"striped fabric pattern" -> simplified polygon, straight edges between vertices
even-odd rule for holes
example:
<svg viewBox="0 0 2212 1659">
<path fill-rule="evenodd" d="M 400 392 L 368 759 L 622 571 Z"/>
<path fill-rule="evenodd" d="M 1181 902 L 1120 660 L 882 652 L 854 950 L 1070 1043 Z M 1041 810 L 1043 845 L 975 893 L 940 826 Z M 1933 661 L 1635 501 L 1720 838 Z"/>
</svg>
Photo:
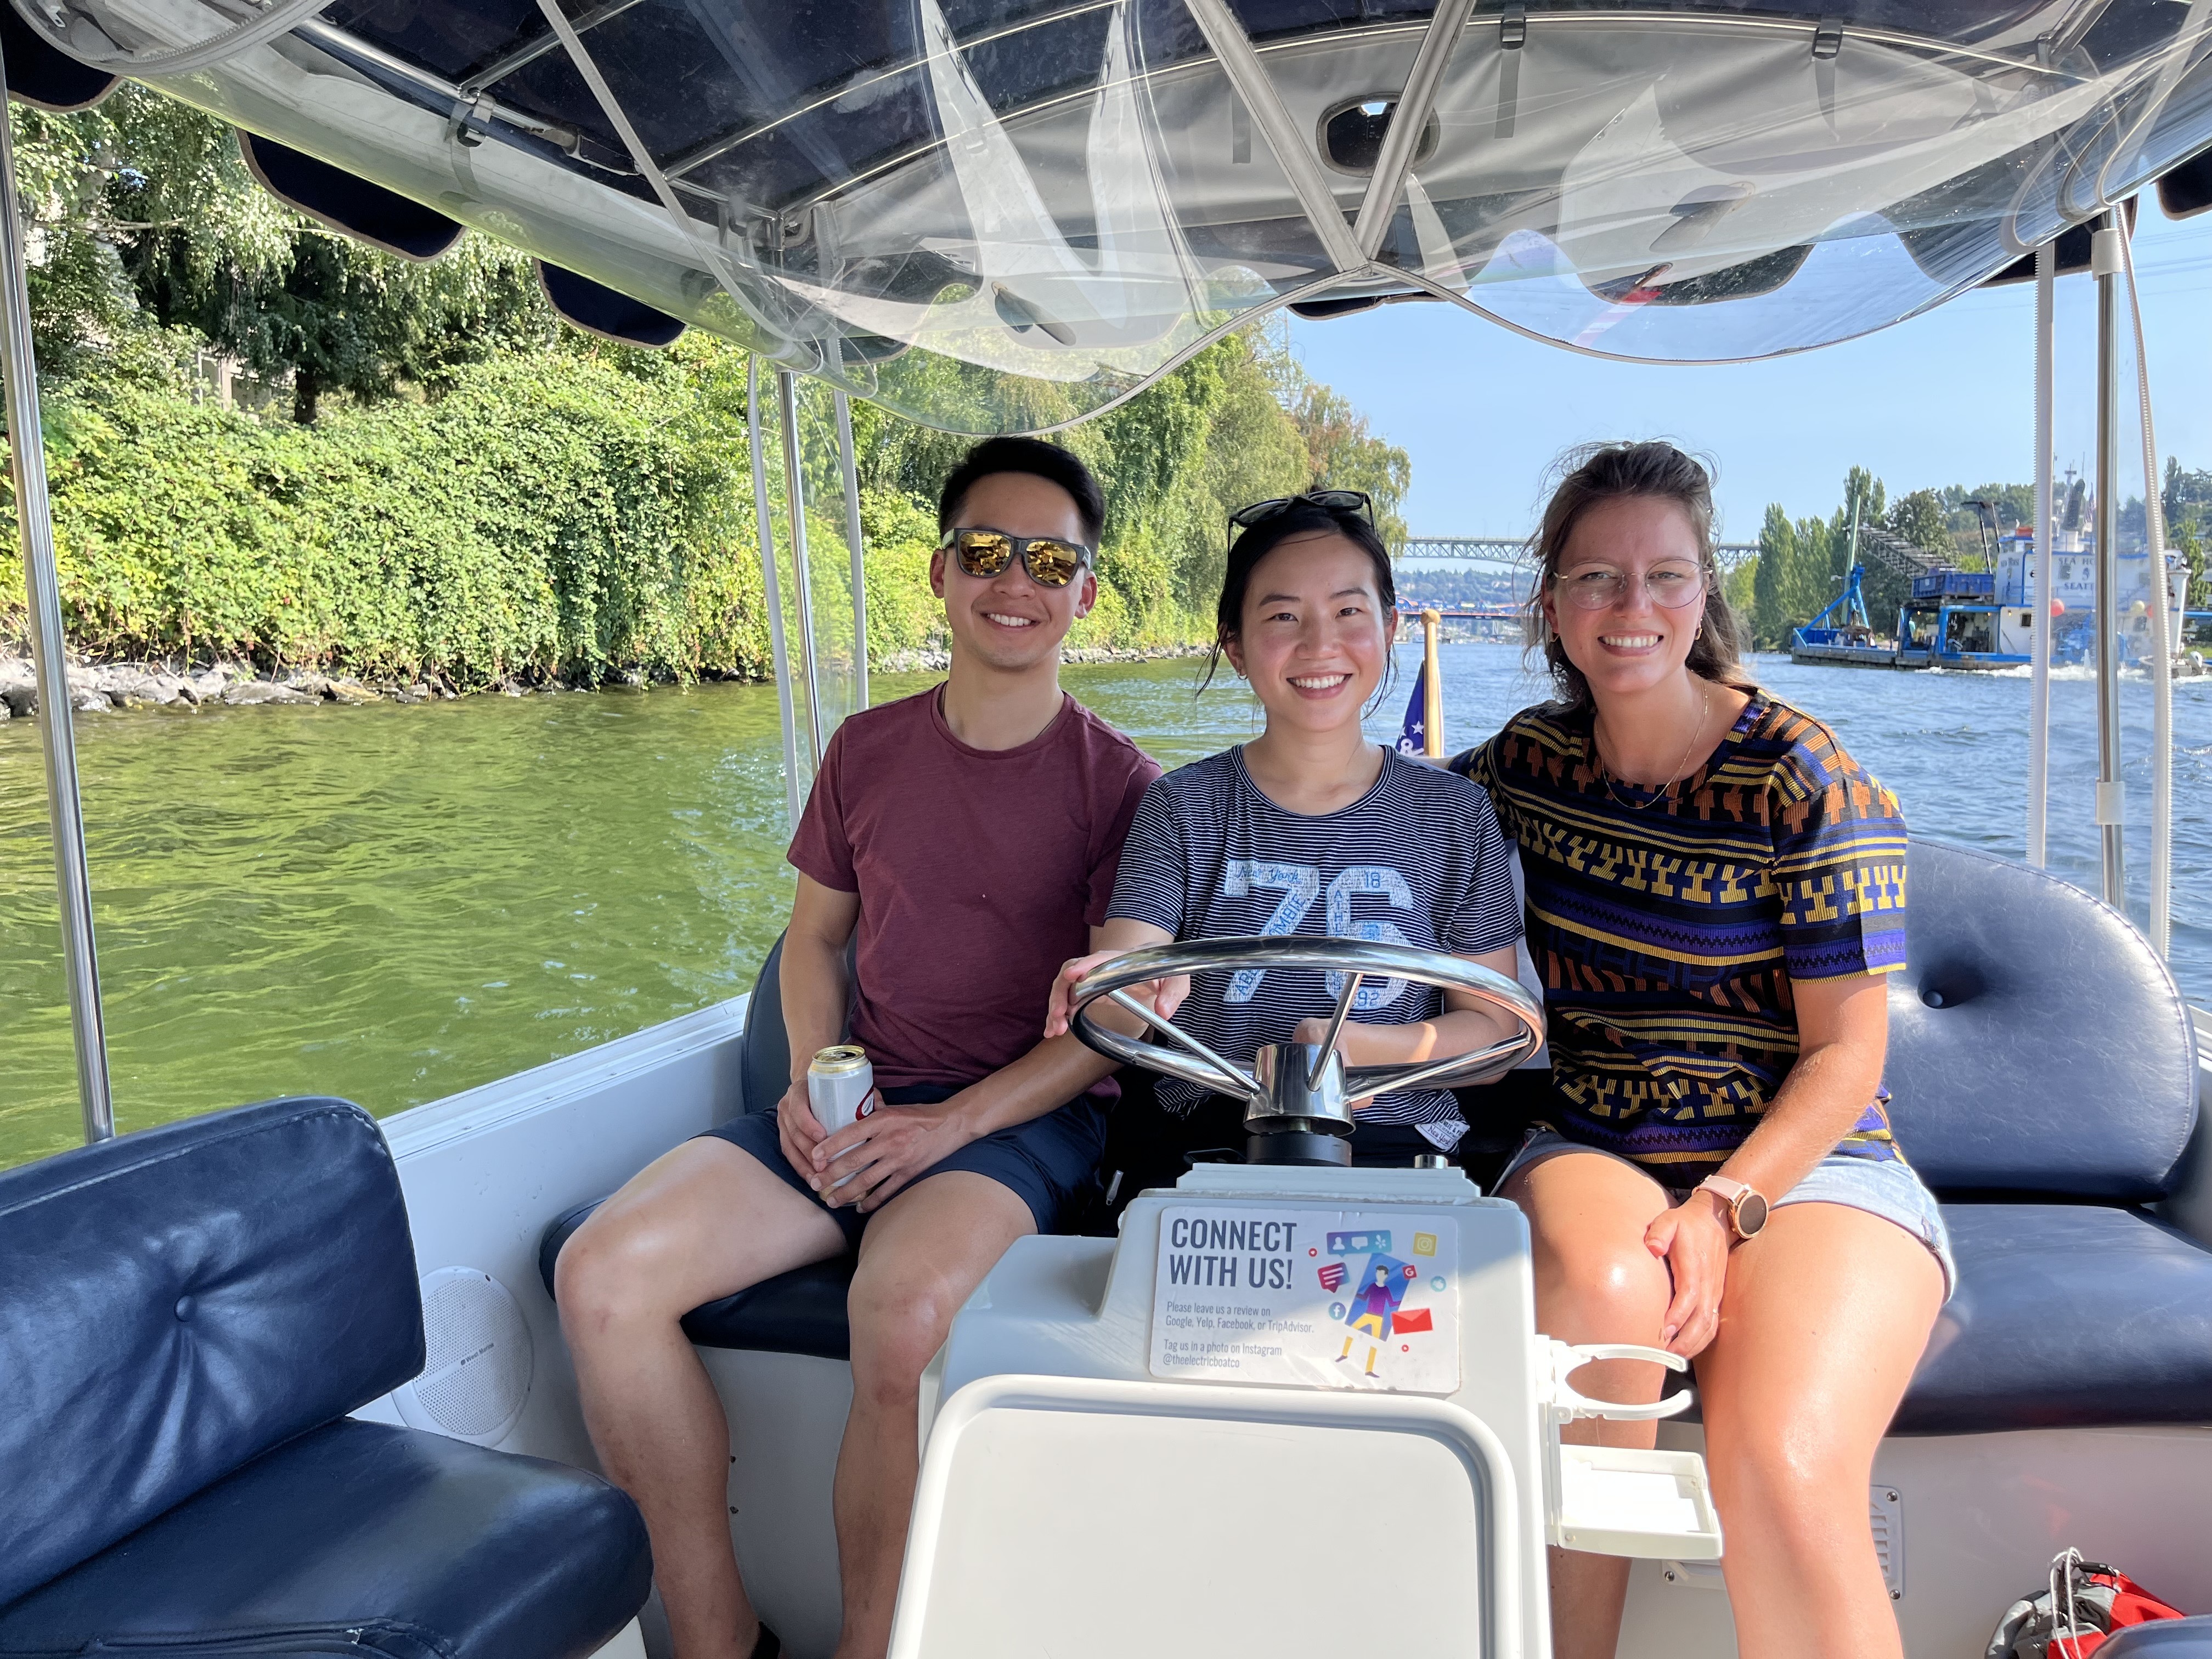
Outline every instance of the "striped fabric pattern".
<svg viewBox="0 0 2212 1659">
<path fill-rule="evenodd" d="M 1147 787 L 1123 846 L 1109 915 L 1153 924 L 1180 939 L 1289 934 L 1382 940 L 1471 956 L 1512 946 L 1522 934 L 1511 887 L 1510 853 L 1484 793 L 1462 778 L 1387 751 L 1376 784 L 1359 800 L 1332 814 L 1309 817 L 1282 809 L 1253 783 L 1237 748 L 1170 772 Z M 1319 971 L 1278 969 L 1197 975 L 1176 1023 L 1227 1057 L 1249 1064 L 1260 1044 L 1288 1041 L 1300 1018 L 1328 1015 L 1342 989 L 1340 976 Z M 1417 1126 L 1433 1145 L 1449 1150 L 1464 1134 L 1465 1122 L 1449 1091 L 1420 1089 L 1383 1095 L 1358 1114 L 1360 1123 Z M 1419 1023 L 1439 1012 L 1440 993 L 1395 978 L 1359 988 L 1352 1018 L 1373 1024 Z M 1209 1093 L 1197 1085 L 1163 1077 L 1157 1098 L 1169 1114 L 1187 1117 Z"/>
<path fill-rule="evenodd" d="M 1666 1184 L 1684 1185 L 1717 1168 L 1753 1128 L 1798 1056 L 1792 981 L 1897 970 L 1905 963 L 1906 830 L 1896 799 L 1849 756 L 1826 726 L 1760 692 L 1703 766 L 1663 792 L 1609 782 L 1595 757 L 1590 716 L 1541 707 L 1522 711 L 1491 740 L 1451 763 L 1488 790 L 1503 828 L 1518 841 L 1526 885 L 1529 945 L 1545 982 L 1558 1127 L 1564 1135 L 1666 1170 Z M 1899 1158 L 1885 1111 L 1887 1089 L 1879 1091 L 1838 1151 L 1878 1160 Z"/>
</svg>

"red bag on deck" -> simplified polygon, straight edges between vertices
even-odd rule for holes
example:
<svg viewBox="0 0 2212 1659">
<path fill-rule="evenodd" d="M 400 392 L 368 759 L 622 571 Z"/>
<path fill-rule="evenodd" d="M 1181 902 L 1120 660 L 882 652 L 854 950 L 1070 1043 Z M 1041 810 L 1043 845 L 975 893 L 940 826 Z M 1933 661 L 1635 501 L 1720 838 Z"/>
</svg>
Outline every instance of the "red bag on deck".
<svg viewBox="0 0 2212 1659">
<path fill-rule="evenodd" d="M 2136 1625 L 2185 1616 L 2110 1565 L 2083 1561 L 2078 1551 L 2069 1548 L 2052 1561 L 2047 1590 L 2016 1602 L 2008 1610 L 1989 1644 L 1985 1659 L 2088 1659 L 2114 1632 Z"/>
</svg>

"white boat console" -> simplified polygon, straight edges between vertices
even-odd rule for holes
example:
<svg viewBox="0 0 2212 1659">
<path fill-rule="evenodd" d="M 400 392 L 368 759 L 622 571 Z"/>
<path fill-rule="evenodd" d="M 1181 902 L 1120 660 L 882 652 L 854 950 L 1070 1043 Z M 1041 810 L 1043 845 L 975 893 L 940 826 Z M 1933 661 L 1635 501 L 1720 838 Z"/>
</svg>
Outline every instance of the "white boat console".
<svg viewBox="0 0 2212 1659">
<path fill-rule="evenodd" d="M 1550 1652 L 1543 1545 L 1692 1561 L 1717 1559 L 1722 1539 L 1698 1455 L 1559 1445 L 1559 1426 L 1577 1415 L 1670 1416 L 1689 1400 L 1619 1407 L 1584 1400 L 1568 1383 L 1572 1369 L 1595 1357 L 1680 1360 L 1648 1350 L 1576 1351 L 1536 1333 L 1527 1223 L 1513 1205 L 1485 1197 L 1456 1170 L 1204 1164 L 1171 1189 L 1145 1192 L 1124 1212 L 1119 1240 L 1034 1237 L 1018 1242 L 970 1299 L 925 1384 L 923 1464 L 891 1651 L 895 1659 L 1033 1650 L 1046 1629 L 1054 1655 L 1331 1655 L 1373 1650 L 1535 1659 Z"/>
</svg>

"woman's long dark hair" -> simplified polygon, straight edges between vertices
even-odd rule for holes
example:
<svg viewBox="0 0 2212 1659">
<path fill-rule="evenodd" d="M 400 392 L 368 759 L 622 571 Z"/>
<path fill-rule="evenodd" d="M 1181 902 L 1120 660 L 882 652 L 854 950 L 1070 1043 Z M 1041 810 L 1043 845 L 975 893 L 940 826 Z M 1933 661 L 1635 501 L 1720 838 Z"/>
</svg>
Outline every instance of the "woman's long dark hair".
<svg viewBox="0 0 2212 1659">
<path fill-rule="evenodd" d="M 1227 555 L 1224 583 L 1217 610 L 1217 634 L 1198 691 L 1202 692 L 1212 684 L 1222 659 L 1225 645 L 1241 635 L 1243 609 L 1254 568 L 1283 541 L 1317 532 L 1335 533 L 1352 542 L 1368 556 L 1374 567 L 1378 599 L 1385 611 L 1395 611 L 1395 575 L 1389 550 L 1372 525 L 1360 514 L 1302 502 L 1243 531 L 1231 544 Z M 1377 697 L 1395 678 L 1395 654 L 1391 653 Z"/>
<path fill-rule="evenodd" d="M 1539 529 L 1528 547 L 1538 567 L 1537 580 L 1523 608 L 1527 645 L 1530 654 L 1541 653 L 1562 709 L 1578 713 L 1595 707 L 1587 679 L 1571 661 L 1544 617 L 1541 599 L 1555 588 L 1559 562 L 1574 527 L 1591 507 L 1613 500 L 1643 498 L 1668 501 L 1683 508 L 1698 541 L 1705 593 L 1701 629 L 1692 643 L 1686 664 L 1690 672 L 1711 682 L 1751 692 L 1757 684 L 1742 666 L 1742 634 L 1726 597 L 1713 544 L 1714 510 L 1711 475 L 1705 465 L 1669 442 L 1656 441 L 1595 444 L 1569 453 L 1560 464 L 1567 470 L 1548 501 Z"/>
</svg>

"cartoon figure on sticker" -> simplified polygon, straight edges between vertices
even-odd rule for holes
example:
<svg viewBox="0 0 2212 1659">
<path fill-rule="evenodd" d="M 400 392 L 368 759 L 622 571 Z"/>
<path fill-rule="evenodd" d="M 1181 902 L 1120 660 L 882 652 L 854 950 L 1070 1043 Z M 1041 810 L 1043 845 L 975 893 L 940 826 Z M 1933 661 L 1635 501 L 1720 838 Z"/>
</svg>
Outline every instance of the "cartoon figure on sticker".
<svg viewBox="0 0 2212 1659">
<path fill-rule="evenodd" d="M 1398 1328 L 1403 1328 L 1407 1321 L 1399 1311 L 1408 1283 L 1407 1264 L 1379 1253 L 1370 1257 L 1361 1271 L 1344 1321 L 1350 1328 L 1337 1363 L 1347 1362 L 1357 1340 L 1364 1334 L 1369 1342 L 1364 1375 L 1376 1376 L 1376 1361 L 1382 1344 Z M 1422 1326 L 1427 1328 L 1427 1315 L 1422 1310 Z"/>
</svg>

